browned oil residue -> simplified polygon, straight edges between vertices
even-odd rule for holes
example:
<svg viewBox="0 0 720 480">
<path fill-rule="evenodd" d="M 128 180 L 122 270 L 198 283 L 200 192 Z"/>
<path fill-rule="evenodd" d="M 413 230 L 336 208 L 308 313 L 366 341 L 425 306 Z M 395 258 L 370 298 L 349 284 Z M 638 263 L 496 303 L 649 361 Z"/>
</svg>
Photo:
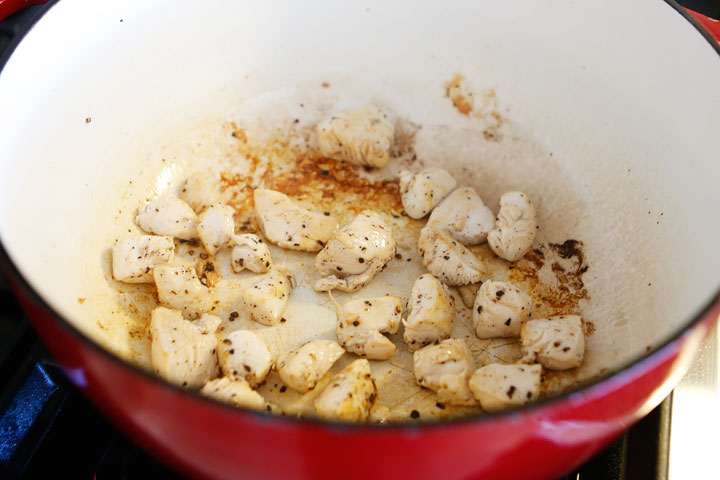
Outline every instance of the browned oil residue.
<svg viewBox="0 0 720 480">
<path fill-rule="evenodd" d="M 462 91 L 464 90 L 463 85 L 465 78 L 458 73 L 451 81 L 446 84 L 446 96 L 451 99 L 453 105 L 460 114 L 467 116 L 473 111 L 473 100 L 471 95 L 467 95 Z"/>
<path fill-rule="evenodd" d="M 585 336 L 591 336 L 595 331 L 595 327 L 594 323 L 588 321 L 584 321 L 583 324 L 583 328 Z"/>
<path fill-rule="evenodd" d="M 391 215 L 403 212 L 398 180 L 373 180 L 362 174 L 364 168 L 326 158 L 316 151 L 300 149 L 290 145 L 288 141 L 274 140 L 262 145 L 252 145 L 244 141 L 239 142 L 240 153 L 248 159 L 250 167 L 246 175 L 227 172 L 221 173 L 221 187 L 231 192 L 230 205 L 236 209 L 236 222 L 242 231 L 255 232 L 258 228 L 252 213 L 253 206 L 252 193 L 255 188 L 268 188 L 284 193 L 293 199 L 310 203 L 316 210 L 329 213 L 343 220 L 368 208 Z M 406 154 L 412 143 L 415 135 L 407 132 L 408 138 L 403 142 Z M 247 138 L 244 134 L 237 133 L 235 138 Z"/>
</svg>

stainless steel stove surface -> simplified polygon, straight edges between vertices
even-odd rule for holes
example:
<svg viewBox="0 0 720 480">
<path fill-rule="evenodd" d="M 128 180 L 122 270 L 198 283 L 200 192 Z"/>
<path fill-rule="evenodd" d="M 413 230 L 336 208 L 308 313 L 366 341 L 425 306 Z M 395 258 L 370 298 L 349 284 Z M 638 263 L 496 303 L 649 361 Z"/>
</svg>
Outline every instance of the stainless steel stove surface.
<svg viewBox="0 0 720 480">
<path fill-rule="evenodd" d="M 145 478 L 170 479 L 182 477 L 157 461 L 134 444 L 113 426 L 71 385 L 43 347 L 21 311 L 17 301 L 0 279 L 0 478 L 48 478 L 52 477 L 110 479 L 136 479 Z M 677 388 L 663 403 L 601 453 L 576 470 L 568 473 L 560 480 L 624 479 L 709 478 L 718 473 L 718 456 L 713 443 L 706 440 L 720 425 L 720 391 L 718 387 L 718 336 L 714 328 L 690 371 Z M 33 21 L 44 7 L 30 7 L 0 23 L 0 55 L 14 36 Z M 720 15 L 720 0 L 708 2 L 695 1 L 681 2 L 702 13 Z"/>
</svg>

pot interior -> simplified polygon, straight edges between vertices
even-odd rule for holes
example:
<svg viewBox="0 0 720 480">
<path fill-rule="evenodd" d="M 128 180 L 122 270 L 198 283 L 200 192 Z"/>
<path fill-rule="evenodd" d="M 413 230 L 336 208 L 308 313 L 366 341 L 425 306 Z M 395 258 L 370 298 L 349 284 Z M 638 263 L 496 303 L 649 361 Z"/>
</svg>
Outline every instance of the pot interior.
<svg viewBox="0 0 720 480">
<path fill-rule="evenodd" d="M 587 356 L 582 368 L 550 378 L 545 393 L 560 391 L 617 368 L 661 345 L 717 293 L 720 256 L 717 251 L 720 169 L 714 107 L 720 103 L 718 54 L 669 6 L 648 0 L 619 8 L 562 1 L 550 3 L 449 2 L 440 7 L 432 2 L 206 2 L 198 4 L 127 2 L 107 7 L 88 1 L 63 1 L 53 7 L 18 47 L 0 74 L 0 104 L 7 113 L 0 121 L 0 240 L 21 273 L 52 307 L 84 333 L 128 361 L 148 367 L 147 317 L 156 300 L 151 289 L 118 284 L 110 278 L 110 249 L 116 240 L 139 232 L 133 221 L 137 208 L 163 191 L 177 191 L 191 173 L 209 168 L 242 182 L 225 186 L 243 218 L 242 187 L 263 185 L 257 163 L 291 161 L 302 143 L 314 146 L 313 126 L 322 119 L 345 108 L 374 102 L 391 113 L 399 132 L 394 160 L 383 171 L 358 174 L 370 183 L 391 179 L 400 167 L 443 166 L 463 184 L 474 186 L 493 212 L 503 191 L 525 190 L 538 207 L 541 229 L 533 252 L 511 269 L 507 262 L 491 261 L 493 279 L 508 279 L 533 292 L 538 314 L 581 313 L 587 324 Z M 225 320 L 235 307 L 230 300 L 220 311 L 226 329 L 258 328 L 276 353 L 315 337 L 334 338 L 335 311 L 327 298 L 312 292 L 312 256 L 273 250 L 273 258 L 295 272 L 300 284 L 292 297 L 285 324 L 270 328 Z M 337 299 L 392 293 L 407 299 L 413 280 L 424 271 L 415 248 L 416 237 L 409 233 L 398 241 L 401 257 L 364 290 Z M 404 351 L 388 362 L 373 362 L 378 378 L 389 370 L 404 371 L 403 382 L 386 385 L 384 418 L 435 403 L 432 395 L 408 401 L 407 391 L 420 391 L 412 379 L 410 354 Z M 469 328 L 469 313 L 460 303 L 454 336 L 468 336 L 478 364 L 515 358 L 518 347 L 507 340 L 478 342 Z M 471 115 L 462 115 L 446 95 L 446 84 L 459 74 L 475 99 Z M 392 213 L 373 185 L 361 200 Z M 402 217 L 397 229 L 417 233 L 417 224 Z M 324 200 L 307 192 L 297 198 L 319 207 Z M 270 378 L 263 393 L 280 403 Z M 251 277 L 225 271 L 241 285 Z M 349 221 L 356 210 L 349 207 L 337 213 Z M 637 29 L 632 15 L 642 13 L 644 29 Z M 308 399 L 292 398 L 300 410 Z M 699 75 L 677 75 L 673 72 L 703 72 Z M 463 414 L 460 409 L 435 415 Z"/>
</svg>

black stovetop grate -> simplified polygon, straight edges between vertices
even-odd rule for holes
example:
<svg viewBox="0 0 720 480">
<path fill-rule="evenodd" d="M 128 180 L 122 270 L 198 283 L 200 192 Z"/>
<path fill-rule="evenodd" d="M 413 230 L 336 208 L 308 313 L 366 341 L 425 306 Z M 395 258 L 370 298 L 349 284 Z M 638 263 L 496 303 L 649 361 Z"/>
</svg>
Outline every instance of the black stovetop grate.
<svg viewBox="0 0 720 480">
<path fill-rule="evenodd" d="M 23 315 L 14 297 L 3 284 L 0 277 L 0 477 L 24 479 L 54 477 L 134 480 L 146 478 L 165 479 L 182 478 L 146 453 L 111 425 L 68 381 L 46 351 Z M 586 480 L 667 479 L 670 416 L 672 397 L 670 396 L 657 408 L 604 451 L 579 468 L 558 480 Z M 34 21 L 44 7 L 30 7 L 0 23 L 0 55 L 17 33 Z M 688 6 L 707 14 L 720 9 L 719 1 L 695 2 Z"/>
</svg>

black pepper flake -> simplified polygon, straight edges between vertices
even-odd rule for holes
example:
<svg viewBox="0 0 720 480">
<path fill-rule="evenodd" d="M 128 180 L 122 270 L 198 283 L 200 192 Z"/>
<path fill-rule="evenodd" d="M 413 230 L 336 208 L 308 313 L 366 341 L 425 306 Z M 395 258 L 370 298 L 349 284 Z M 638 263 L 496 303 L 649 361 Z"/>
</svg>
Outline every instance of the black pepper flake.
<svg viewBox="0 0 720 480">
<path fill-rule="evenodd" d="M 568 352 L 570 349 L 570 347 L 566 347 L 568 346 L 565 347 L 561 350 L 564 352 Z"/>
<path fill-rule="evenodd" d="M 364 258 L 360 257 L 358 260 L 359 263 L 363 263 L 365 262 Z"/>
<path fill-rule="evenodd" d="M 240 314 L 236 311 L 234 311 L 229 314 L 229 319 L 230 321 L 234 321 L 239 315 Z"/>
<path fill-rule="evenodd" d="M 526 397 L 528 400 L 531 399 L 532 396 L 532 392 L 528 391 Z"/>
<path fill-rule="evenodd" d="M 280 323 L 284 323 L 288 320 L 284 317 L 283 317 L 280 319 Z"/>
<path fill-rule="evenodd" d="M 478 305 L 477 312 L 478 313 L 480 313 L 478 314 L 482 313 L 483 309 L 482 305 L 480 305 L 479 307 Z"/>
<path fill-rule="evenodd" d="M 441 402 L 437 402 L 436 405 L 437 408 L 441 409 L 445 409 L 445 404 Z"/>
<path fill-rule="evenodd" d="M 355 327 L 359 326 L 359 321 L 355 320 L 354 322 L 353 320 L 353 326 L 357 326 Z"/>
<path fill-rule="evenodd" d="M 396 259 L 400 260 L 402 259 L 402 255 L 400 253 L 396 253 L 395 256 Z"/>
<path fill-rule="evenodd" d="M 496 292 L 496 298 L 499 299 L 505 294 L 505 291 L 503 290 L 499 290 L 497 291 Z"/>
<path fill-rule="evenodd" d="M 295 124 L 299 123 L 299 119 L 297 117 L 295 120 L 294 118 L 294 123 L 297 123 Z"/>
<path fill-rule="evenodd" d="M 229 354 L 234 354 L 234 349 L 230 349 L 229 352 Z"/>
<path fill-rule="evenodd" d="M 553 346 L 557 348 L 558 347 L 560 347 L 561 343 L 562 342 L 557 341 L 555 342 L 554 342 Z"/>
<path fill-rule="evenodd" d="M 511 323 L 511 318 L 508 318 L 505 323 L 506 326 L 509 326 Z"/>
<path fill-rule="evenodd" d="M 414 419 L 418 419 L 420 417 L 420 413 L 416 410 L 412 410 L 410 414 L 410 417 Z"/>
<path fill-rule="evenodd" d="M 324 212 L 323 212 L 325 216 L 329 216 L 330 214 L 331 213 L 326 211 Z"/>
<path fill-rule="evenodd" d="M 510 386 L 507 392 L 508 397 L 511 398 L 512 398 L 516 390 L 516 387 L 514 386 Z"/>
<path fill-rule="evenodd" d="M 337 271 L 341 271 L 343 270 L 342 267 L 338 266 L 336 268 Z"/>
<path fill-rule="evenodd" d="M 321 173 L 322 176 L 327 176 L 329 175 L 329 171 L 327 170 L 322 170 Z"/>
<path fill-rule="evenodd" d="M 244 364 L 243 367 L 246 372 L 251 372 L 251 368 L 248 365 Z"/>
<path fill-rule="evenodd" d="M 446 255 L 442 257 L 446 260 L 449 260 L 449 256 L 447 255 Z"/>
<path fill-rule="evenodd" d="M 232 343 L 232 341 L 231 340 L 226 338 L 226 339 L 223 340 L 223 343 L 227 345 L 231 345 Z"/>
</svg>

